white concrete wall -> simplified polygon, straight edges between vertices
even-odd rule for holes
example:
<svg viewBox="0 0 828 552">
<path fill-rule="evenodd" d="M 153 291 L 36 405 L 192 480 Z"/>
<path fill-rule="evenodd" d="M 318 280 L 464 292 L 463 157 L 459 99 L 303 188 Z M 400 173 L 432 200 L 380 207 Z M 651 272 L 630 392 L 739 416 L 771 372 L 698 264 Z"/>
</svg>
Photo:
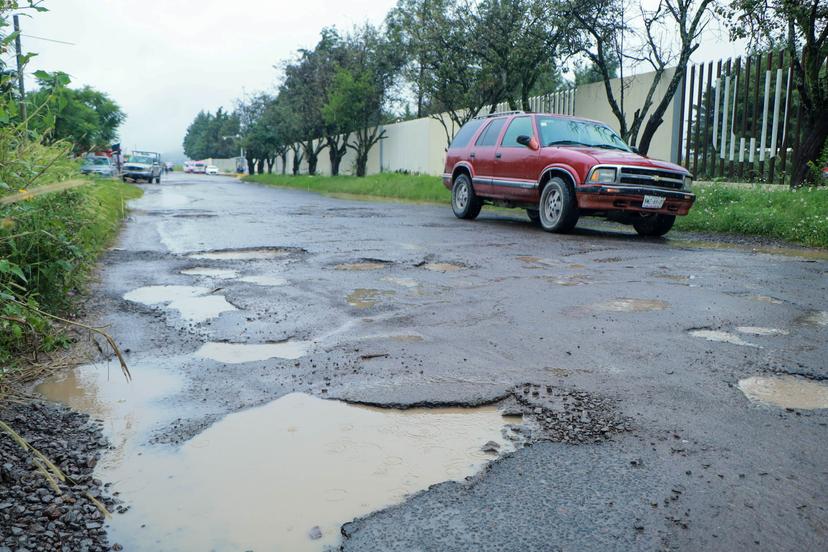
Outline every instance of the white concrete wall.
<svg viewBox="0 0 828 552">
<path fill-rule="evenodd" d="M 367 168 L 368 173 L 403 171 L 436 175 L 442 174 L 447 144 L 446 133 L 440 122 L 434 118 L 428 117 L 385 125 L 386 138 L 374 146 L 370 152 Z M 581 86 L 575 89 L 529 99 L 533 109 L 539 111 L 574 115 L 602 121 L 618 131 L 619 124 L 610 107 L 602 81 Z M 679 117 L 678 93 L 664 115 L 664 121 L 657 131 L 651 144 L 649 156 L 657 159 L 674 160 L 678 141 L 677 128 Z M 629 125 L 636 109 L 640 109 L 655 73 L 648 73 L 625 78 L 625 107 Z M 340 166 L 340 174 L 355 174 L 355 153 L 350 148 Z M 661 99 L 675 70 L 671 69 L 664 73 L 654 95 L 654 103 Z M 330 166 L 328 150 L 322 149 L 317 166 L 317 174 L 330 175 Z M 621 79 L 613 79 L 612 86 L 618 99 L 621 86 Z M 291 174 L 292 162 L 292 153 L 288 153 L 287 174 Z M 453 129 L 450 120 L 444 114 L 443 119 L 453 134 L 458 129 Z M 307 163 L 304 159 L 301 166 L 301 173 L 307 173 Z M 497 110 L 508 111 L 508 106 L 500 103 Z M 281 161 L 273 171 L 281 172 Z"/>
</svg>

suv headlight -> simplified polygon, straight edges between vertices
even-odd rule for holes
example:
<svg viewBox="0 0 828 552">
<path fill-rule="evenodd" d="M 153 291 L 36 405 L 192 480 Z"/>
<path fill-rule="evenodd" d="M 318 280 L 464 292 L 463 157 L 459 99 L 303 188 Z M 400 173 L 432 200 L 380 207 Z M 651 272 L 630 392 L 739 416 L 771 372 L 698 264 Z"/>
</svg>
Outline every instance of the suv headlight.
<svg viewBox="0 0 828 552">
<path fill-rule="evenodd" d="M 682 190 L 685 191 L 690 191 L 691 189 L 692 181 L 692 177 L 688 175 L 687 175 L 683 177 L 683 181 Z"/>
<path fill-rule="evenodd" d="M 616 179 L 616 169 L 612 168 L 598 168 L 593 171 L 590 177 L 590 183 L 597 184 L 610 183 L 614 183 Z"/>
</svg>

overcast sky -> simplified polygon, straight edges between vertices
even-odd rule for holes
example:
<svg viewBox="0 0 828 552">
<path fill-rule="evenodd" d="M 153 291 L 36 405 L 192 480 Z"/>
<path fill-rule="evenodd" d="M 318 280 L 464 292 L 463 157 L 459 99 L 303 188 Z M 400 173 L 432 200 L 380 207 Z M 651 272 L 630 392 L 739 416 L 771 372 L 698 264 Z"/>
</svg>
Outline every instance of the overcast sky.
<svg viewBox="0 0 828 552">
<path fill-rule="evenodd" d="M 68 45 L 23 37 L 24 50 L 38 52 L 28 69 L 61 70 L 71 74 L 75 86 L 87 84 L 106 92 L 122 106 L 128 117 L 120 132 L 123 147 L 180 154 L 184 131 L 200 109 L 230 108 L 243 91 L 249 93 L 272 88 L 278 75 L 273 65 L 293 55 L 297 48 L 313 47 L 323 26 L 335 26 L 346 30 L 366 20 L 380 24 L 395 0 L 82 0 L 46 0 L 50 12 L 21 19 L 22 34 L 72 42 Z M 694 59 L 705 60 L 738 53 L 738 48 L 725 44 L 726 34 L 709 32 Z"/>
</svg>

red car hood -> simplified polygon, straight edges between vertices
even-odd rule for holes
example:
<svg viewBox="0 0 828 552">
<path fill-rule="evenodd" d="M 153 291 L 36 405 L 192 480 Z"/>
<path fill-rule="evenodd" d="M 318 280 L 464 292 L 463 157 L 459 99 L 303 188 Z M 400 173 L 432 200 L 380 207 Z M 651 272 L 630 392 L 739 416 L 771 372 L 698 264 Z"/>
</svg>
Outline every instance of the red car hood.
<svg viewBox="0 0 828 552">
<path fill-rule="evenodd" d="M 597 148 L 581 147 L 571 148 L 592 157 L 600 164 L 619 165 L 627 165 L 661 169 L 679 171 L 684 173 L 688 172 L 685 168 L 673 163 L 651 159 L 635 153 Z"/>
</svg>

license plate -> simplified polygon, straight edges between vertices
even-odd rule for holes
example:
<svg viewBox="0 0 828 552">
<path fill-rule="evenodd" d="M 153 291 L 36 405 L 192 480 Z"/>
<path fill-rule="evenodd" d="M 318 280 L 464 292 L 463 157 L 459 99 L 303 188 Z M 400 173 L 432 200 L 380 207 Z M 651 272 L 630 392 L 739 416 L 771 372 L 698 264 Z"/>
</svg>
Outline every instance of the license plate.
<svg viewBox="0 0 828 552">
<path fill-rule="evenodd" d="M 664 203 L 665 199 L 664 197 L 657 196 L 645 195 L 642 204 L 642 208 L 658 209 L 662 208 Z"/>
</svg>

